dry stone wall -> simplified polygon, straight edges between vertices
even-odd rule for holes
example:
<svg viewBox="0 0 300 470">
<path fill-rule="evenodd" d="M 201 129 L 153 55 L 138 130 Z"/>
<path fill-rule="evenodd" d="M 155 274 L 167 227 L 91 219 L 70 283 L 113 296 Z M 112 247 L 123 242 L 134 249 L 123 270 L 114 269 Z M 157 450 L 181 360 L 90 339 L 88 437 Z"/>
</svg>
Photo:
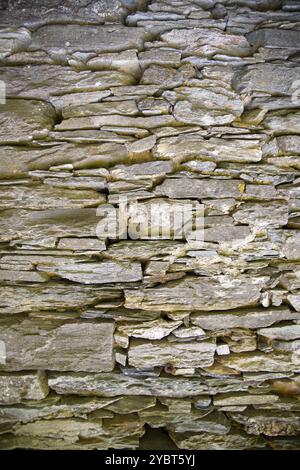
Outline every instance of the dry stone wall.
<svg viewBox="0 0 300 470">
<path fill-rule="evenodd" d="M 299 449 L 300 419 L 300 53 L 300 2 L 291 0 L 84 0 L 79 2 L 51 0 L 1 0 L 0 5 L 0 82 L 7 92 L 0 106 L 0 345 L 0 448 L 77 449 L 137 448 L 151 446 L 186 449 Z M 117 206 L 120 195 L 128 197 L 129 225 L 133 231 L 136 210 L 147 210 L 153 202 L 171 207 L 191 201 L 197 210 L 204 206 L 204 241 L 150 236 L 142 228 L 137 240 L 98 236 L 97 228 L 108 221 L 105 212 Z"/>
</svg>

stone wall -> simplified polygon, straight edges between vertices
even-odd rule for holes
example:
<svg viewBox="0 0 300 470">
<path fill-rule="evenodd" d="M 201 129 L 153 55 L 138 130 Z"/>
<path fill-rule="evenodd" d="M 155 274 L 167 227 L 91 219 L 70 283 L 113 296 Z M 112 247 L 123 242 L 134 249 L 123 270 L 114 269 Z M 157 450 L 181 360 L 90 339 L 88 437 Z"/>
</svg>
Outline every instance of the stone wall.
<svg viewBox="0 0 300 470">
<path fill-rule="evenodd" d="M 0 5 L 0 84 L 6 87 L 6 103 L 0 103 L 0 228 L 0 338 L 2 351 L 0 371 L 0 448 L 92 449 L 152 447 L 156 435 L 156 446 L 187 449 L 276 449 L 299 448 L 300 425 L 300 312 L 300 2 L 291 0 L 84 0 L 79 2 L 51 0 L 1 0 Z M 170 206 L 188 201 L 205 207 L 204 241 L 151 236 L 142 231 L 137 240 L 96 236 L 97 225 L 108 221 L 104 213 L 117 205 L 119 195 L 128 197 L 129 225 L 136 211 L 156 202 Z"/>
</svg>

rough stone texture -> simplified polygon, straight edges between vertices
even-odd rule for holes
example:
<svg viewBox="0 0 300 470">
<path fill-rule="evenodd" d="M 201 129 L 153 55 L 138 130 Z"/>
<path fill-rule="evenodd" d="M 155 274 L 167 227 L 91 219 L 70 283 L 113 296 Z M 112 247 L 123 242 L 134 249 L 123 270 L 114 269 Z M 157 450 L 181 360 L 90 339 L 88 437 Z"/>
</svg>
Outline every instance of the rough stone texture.
<svg viewBox="0 0 300 470">
<path fill-rule="evenodd" d="M 0 0 L 0 449 L 24 449 L 71 450 L 160 448 L 202 450 L 299 449 L 300 339 L 300 129 L 299 2 L 274 0 L 154 0 L 40 0 Z M 192 206 L 190 230 L 180 232 L 187 220 L 181 219 L 169 234 L 170 211 L 182 211 L 187 203 Z M 117 225 L 114 217 L 121 206 L 124 212 Z M 203 216 L 201 228 L 194 217 Z M 151 232 L 146 221 L 151 214 Z M 196 226 L 199 239 L 192 238 Z"/>
<path fill-rule="evenodd" d="M 1 405 L 9 405 L 20 402 L 24 400 L 41 400 L 47 396 L 49 390 L 45 373 L 41 372 L 16 374 L 10 374 L 1 372 L 0 378 L 1 388 L 0 399 Z"/>
<path fill-rule="evenodd" d="M 113 345 L 113 331 L 114 327 L 112 323 L 68 322 L 64 324 L 58 321 L 26 320 L 21 321 L 12 320 L 7 323 L 2 319 L 0 327 L 0 335 L 6 346 L 6 364 L 0 366 L 4 370 L 11 370 L 15 371 L 40 369 L 86 371 L 94 372 L 109 371 L 114 368 Z M 49 363 L 49 356 L 52 357 Z"/>
</svg>

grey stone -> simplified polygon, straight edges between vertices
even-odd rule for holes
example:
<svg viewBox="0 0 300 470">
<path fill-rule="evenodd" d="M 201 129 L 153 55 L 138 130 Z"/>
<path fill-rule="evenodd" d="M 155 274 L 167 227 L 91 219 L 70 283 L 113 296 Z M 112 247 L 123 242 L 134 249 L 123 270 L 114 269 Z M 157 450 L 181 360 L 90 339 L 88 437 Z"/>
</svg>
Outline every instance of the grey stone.
<svg viewBox="0 0 300 470">
<path fill-rule="evenodd" d="M 292 360 L 290 355 L 282 353 L 264 353 L 256 351 L 241 354 L 235 353 L 228 356 L 219 356 L 218 361 L 225 366 L 241 372 L 257 372 L 261 371 L 270 372 L 287 372 L 296 370 L 297 366 L 292 363 Z"/>
<path fill-rule="evenodd" d="M 139 163 L 131 165 L 121 165 L 113 168 L 110 173 L 112 178 L 118 180 L 137 180 L 145 178 L 154 179 L 160 178 L 164 176 L 168 173 L 172 173 L 173 166 L 171 162 L 161 161 L 157 161 L 153 162 Z"/>
<path fill-rule="evenodd" d="M 173 286 L 153 288 L 141 290 L 126 290 L 125 295 L 126 301 L 125 306 L 128 308 L 140 308 L 146 310 L 152 310 L 173 311 L 180 310 L 184 311 L 201 310 L 206 311 L 222 309 L 223 310 L 257 304 L 260 294 L 260 286 L 251 283 L 250 279 L 245 277 L 226 279 L 210 279 L 192 277 L 174 283 Z"/>
<path fill-rule="evenodd" d="M 37 269 L 42 272 L 57 276 L 75 282 L 86 284 L 106 284 L 138 281 L 142 279 L 142 272 L 140 263 L 135 262 L 131 263 L 125 262 L 123 263 L 111 261 L 96 263 L 82 263 L 70 262 L 63 265 L 47 264 L 47 262 L 38 264 Z"/>
<path fill-rule="evenodd" d="M 17 403 L 19 403 L 24 400 L 43 400 L 48 394 L 48 390 L 47 379 L 45 373 L 41 371 L 37 372 L 29 372 L 14 374 L 1 372 L 0 377 L 0 401 L 1 405 L 11 405 Z"/>
<path fill-rule="evenodd" d="M 39 49 L 51 51 L 52 50 L 61 49 L 69 53 L 78 51 L 82 52 L 91 51 L 98 53 L 111 52 L 117 52 L 129 49 L 142 49 L 145 36 L 143 29 L 139 28 L 127 28 L 122 25 L 109 25 L 93 26 L 69 24 L 65 25 L 54 24 L 52 25 L 46 25 L 39 28 L 33 33 L 33 39 L 30 48 L 33 50 L 39 50 Z"/>
<path fill-rule="evenodd" d="M 84 449 L 88 450 L 114 448 L 134 449 L 138 447 L 139 443 L 139 439 L 143 433 L 143 427 L 141 423 L 135 419 L 126 417 L 124 418 L 112 418 L 107 424 L 103 424 L 101 419 L 88 421 L 83 419 L 61 419 L 39 420 L 35 422 L 13 426 L 14 435 L 10 434 L 1 445 L 8 449 L 21 448 L 49 450 L 54 448 L 61 450 L 75 450 Z M 83 435 L 85 443 L 82 446 L 82 441 Z"/>
<path fill-rule="evenodd" d="M 167 336 L 175 330 L 181 325 L 181 322 L 168 322 L 162 319 L 158 319 L 153 321 L 144 323 L 140 323 L 136 325 L 131 325 L 129 324 L 125 325 L 121 325 L 117 328 L 118 333 L 124 334 L 131 337 L 147 339 L 152 340 L 159 340 Z"/>
<path fill-rule="evenodd" d="M 76 251 L 94 251 L 98 252 L 101 251 L 106 250 L 106 246 L 104 242 L 96 238 L 61 238 L 58 243 L 57 247 L 58 249 Z"/>
<path fill-rule="evenodd" d="M 249 328 L 254 329 L 269 326 L 279 321 L 290 320 L 295 320 L 297 317 L 297 313 L 289 310 L 288 308 L 279 308 L 275 309 L 262 309 L 238 310 L 231 312 L 212 312 L 208 315 L 203 313 L 192 313 L 191 318 L 192 324 L 196 325 L 209 330 L 216 330 L 224 328 L 222 327 L 231 328 Z"/>
<path fill-rule="evenodd" d="M 127 241 L 122 241 L 109 245 L 106 255 L 109 258 L 120 260 L 147 260 L 152 257 L 159 256 L 163 256 L 175 254 L 184 252 L 184 244 L 179 241 L 166 240 L 154 241 L 151 240 L 147 241 L 141 241 L 137 240 L 135 241 L 129 240 Z"/>
<path fill-rule="evenodd" d="M 291 294 L 287 296 L 287 298 L 289 302 L 294 308 L 298 313 L 300 310 L 300 295 L 295 294 Z"/>
<path fill-rule="evenodd" d="M 56 396 L 50 396 L 47 400 L 43 400 L 41 403 L 29 404 L 29 406 L 7 407 L 1 407 L 0 412 L 0 420 L 14 423 L 28 423 L 43 419 L 59 419 L 68 417 L 86 419 L 90 413 L 97 412 L 98 418 L 112 418 L 113 416 L 111 412 L 105 408 L 119 399 L 115 398 L 79 398 L 69 397 L 63 398 Z M 42 404 L 44 406 L 38 406 Z"/>
<path fill-rule="evenodd" d="M 128 12 L 126 7 L 131 5 L 133 7 L 142 3 L 138 0 L 134 0 L 129 2 L 118 0 L 94 0 L 90 3 L 86 2 L 78 5 L 71 1 L 67 1 L 62 5 L 58 5 L 54 2 L 50 0 L 44 0 L 40 1 L 34 0 L 29 3 L 25 0 L 20 1 L 14 0 L 8 0 L 6 9 L 1 10 L 1 22 L 5 24 L 16 24 L 41 25 L 48 22 L 65 23 L 66 21 L 71 22 L 80 22 L 103 23 L 104 21 L 113 22 L 119 22 L 125 17 Z"/>
<path fill-rule="evenodd" d="M 146 67 L 152 64 L 158 65 L 169 66 L 173 66 L 175 67 L 180 65 L 181 56 L 181 52 L 175 49 L 169 48 L 162 48 L 156 49 L 150 49 L 145 51 L 139 52 L 139 60 L 142 67 Z"/>
<path fill-rule="evenodd" d="M 251 233 L 248 227 L 242 226 L 223 226 L 221 225 L 217 227 L 206 228 L 204 232 L 205 241 L 211 242 L 224 243 L 222 242 L 234 243 L 239 240 L 245 240 Z"/>
<path fill-rule="evenodd" d="M 229 140 L 214 138 L 204 140 L 201 134 L 192 133 L 190 134 L 183 134 L 177 137 L 165 138 L 160 139 L 159 143 L 156 148 L 154 154 L 159 158 L 176 159 L 180 161 L 184 161 L 188 158 L 197 157 L 201 156 L 205 161 L 224 162 L 239 162 L 243 163 L 250 162 L 257 162 L 261 160 L 262 156 L 262 152 L 258 140 L 250 140 L 235 139 Z"/>
<path fill-rule="evenodd" d="M 62 123 L 57 125 L 55 129 L 60 131 L 82 129 L 97 129 L 103 127 L 113 126 L 116 128 L 121 127 L 128 127 L 130 126 L 139 128 L 152 129 L 163 126 L 175 124 L 175 120 L 172 116 L 166 115 L 146 117 L 130 117 L 117 115 L 101 116 L 89 116 L 91 117 L 73 118 L 63 120 Z"/>
<path fill-rule="evenodd" d="M 262 405 L 276 402 L 280 398 L 273 394 L 263 394 L 259 395 L 251 394 L 244 394 L 240 393 L 238 394 L 230 394 L 216 395 L 213 399 L 213 404 L 216 406 L 225 406 L 248 405 Z"/>
<path fill-rule="evenodd" d="M 272 95 L 283 95 L 291 96 L 294 90 L 293 85 L 299 77 L 299 67 L 290 67 L 287 65 L 264 63 L 266 64 L 257 64 L 249 66 L 237 73 L 233 80 L 234 87 L 239 91 L 252 94 L 255 93 L 266 93 Z"/>
<path fill-rule="evenodd" d="M 144 72 L 141 78 L 140 83 L 144 85 L 153 85 L 151 84 L 157 85 L 162 89 L 168 89 L 176 87 L 181 85 L 184 81 L 184 77 L 181 72 L 174 68 L 166 67 L 158 65 L 150 65 Z"/>
<path fill-rule="evenodd" d="M 247 55 L 250 51 L 250 46 L 245 38 L 224 33 L 223 31 L 219 31 L 216 29 L 192 28 L 194 29 L 174 29 L 161 35 L 162 40 L 169 46 L 182 50 L 186 54 L 199 55 L 203 57 L 211 57 L 217 54 L 226 54 L 230 56 L 242 56 Z"/>
<path fill-rule="evenodd" d="M 80 190 L 76 192 L 70 189 L 60 188 L 55 188 L 45 185 L 34 186 L 7 187 L 0 188 L 0 209 L 30 209 L 35 210 L 50 209 L 77 208 L 94 207 L 104 202 L 105 200 L 102 195 L 98 194 L 94 191 L 90 190 Z"/>
<path fill-rule="evenodd" d="M 125 100 L 127 101 L 111 102 L 107 102 L 95 103 L 80 105 L 71 105 L 63 109 L 63 115 L 64 119 L 75 117 L 83 117 L 97 115 L 107 115 L 112 114 L 129 115 L 133 116 L 138 114 L 138 109 L 135 102 L 131 100 Z"/>
<path fill-rule="evenodd" d="M 251 45 L 258 47 L 265 46 L 275 48 L 289 48 L 297 50 L 300 39 L 300 32 L 297 30 L 291 30 L 267 28 L 263 28 L 252 32 L 247 35 L 247 39 Z"/>
<path fill-rule="evenodd" d="M 35 136 L 38 137 L 38 136 L 53 127 L 56 117 L 54 108 L 49 104 L 42 101 L 27 100 L 19 99 L 7 99 L 5 104 L 1 105 L 0 134 L 0 140 L 1 144 L 18 144 L 30 142 Z"/>
<path fill-rule="evenodd" d="M 31 41 L 31 35 L 29 30 L 23 27 L 19 28 L 11 27 L 13 28 L 1 28 L 0 33 L 0 58 L 2 59 L 11 54 L 19 51 L 26 47 Z"/>
<path fill-rule="evenodd" d="M 242 450 L 265 447 L 263 439 L 247 435 L 249 434 L 234 430 L 227 434 L 218 434 L 202 432 L 203 433 L 170 433 L 172 439 L 180 449 L 197 450 Z"/>
<path fill-rule="evenodd" d="M 18 287 L 17 290 L 10 286 L 0 287 L 0 295 L 1 303 L 0 314 L 4 313 L 15 314 L 15 313 L 49 311 L 57 310 L 58 311 L 79 309 L 81 310 L 104 300 L 108 300 L 115 299 L 120 297 L 120 291 L 117 289 L 106 289 L 94 288 L 86 286 L 70 285 L 67 284 L 63 285 L 51 283 L 44 286 L 38 286 Z"/>
<path fill-rule="evenodd" d="M 293 413 L 287 413 L 267 411 L 263 412 L 254 410 L 250 410 L 242 414 L 236 414 L 234 413 L 230 414 L 232 419 L 243 426 L 247 433 L 256 435 L 263 434 L 267 436 L 283 436 L 298 435 L 300 425 L 299 418 Z"/>
<path fill-rule="evenodd" d="M 109 371 L 114 368 L 113 343 L 113 335 L 114 325 L 110 322 L 99 323 L 91 322 L 74 323 L 46 322 L 31 319 L 31 320 L 20 320 L 1 321 L 0 332 L 1 339 L 5 342 L 7 354 L 6 364 L 0 366 L 2 370 L 10 370 L 14 371 L 40 369 L 68 371 L 67 370 L 96 372 Z"/>
<path fill-rule="evenodd" d="M 221 90 L 207 89 L 200 80 L 199 87 L 182 87 L 175 89 L 177 101 L 174 108 L 174 115 L 178 121 L 190 124 L 195 124 L 203 126 L 216 125 L 220 125 L 230 123 L 242 114 L 244 107 L 242 102 L 238 95 L 228 90 Z"/>
<path fill-rule="evenodd" d="M 96 236 L 96 227 L 99 219 L 96 215 L 96 209 L 88 208 L 54 208 L 56 209 L 41 210 L 39 211 L 35 210 L 31 211 L 23 209 L 10 209 L 3 212 L 0 225 L 1 231 L 1 241 L 7 241 L 15 239 L 42 238 L 46 236 L 55 236 L 59 237 L 68 236 L 70 237 L 75 236 Z"/>
<path fill-rule="evenodd" d="M 257 333 L 259 335 L 267 338 L 271 340 L 275 339 L 287 341 L 293 340 L 299 338 L 300 338 L 300 325 L 291 325 L 289 326 L 281 326 L 269 328 L 263 328 L 258 330 Z"/>
<path fill-rule="evenodd" d="M 128 356 L 129 365 L 138 368 L 147 368 L 159 366 L 171 366 L 176 368 L 205 367 L 212 365 L 214 361 L 215 345 L 213 342 L 200 341 L 196 342 L 176 343 L 174 342 L 170 343 L 166 340 L 158 342 L 148 341 L 132 340 L 129 347 Z"/>
<path fill-rule="evenodd" d="M 234 212 L 233 217 L 236 222 L 240 223 L 244 223 L 255 226 L 261 227 L 272 226 L 277 227 L 281 227 L 287 224 L 288 220 L 288 207 L 286 203 L 277 201 L 279 202 L 261 203 L 256 203 L 248 202 L 243 204 Z"/>
<path fill-rule="evenodd" d="M 160 196 L 167 196 L 170 198 L 195 198 L 199 199 L 208 198 L 219 198 L 238 197 L 241 195 L 240 184 L 238 180 L 223 180 L 191 179 L 182 177 L 184 178 L 168 178 L 160 185 L 155 188 L 155 195 Z"/>
<path fill-rule="evenodd" d="M 264 126 L 268 129 L 272 130 L 275 134 L 290 133 L 296 134 L 300 133 L 300 112 L 293 112 L 281 115 L 267 115 L 263 122 Z"/>
<path fill-rule="evenodd" d="M 122 85 L 129 85 L 134 82 L 134 78 L 122 72 L 116 71 L 75 71 L 67 67 L 59 65 L 34 65 L 25 67 L 5 67 L 1 74 L 1 78 L 7 85 L 7 93 L 8 97 L 32 99 L 49 100 L 51 96 L 55 96 L 54 101 L 58 99 L 56 95 L 87 92 L 95 92 L 107 89 L 113 86 Z M 59 100 L 63 100 L 60 95 Z M 52 79 L 55 75 L 55 80 Z"/>
<path fill-rule="evenodd" d="M 49 377 L 49 382 L 50 388 L 61 394 L 91 395 L 109 397 L 124 395 L 125 396 L 136 395 L 164 397 L 183 397 L 196 396 L 204 392 L 209 391 L 207 385 L 201 383 L 198 377 L 187 378 L 169 377 L 131 377 L 127 375 L 115 373 L 109 374 L 76 374 L 60 375 L 56 374 Z"/>
</svg>

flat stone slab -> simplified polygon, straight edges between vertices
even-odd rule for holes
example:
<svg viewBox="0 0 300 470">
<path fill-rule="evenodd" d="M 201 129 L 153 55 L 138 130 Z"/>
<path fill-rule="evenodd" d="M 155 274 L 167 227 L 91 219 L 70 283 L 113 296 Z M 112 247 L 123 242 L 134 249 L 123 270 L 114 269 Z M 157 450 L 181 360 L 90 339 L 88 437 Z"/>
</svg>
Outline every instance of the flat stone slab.
<svg viewBox="0 0 300 470">
<path fill-rule="evenodd" d="M 66 371 L 70 370 L 95 372 L 108 371 L 114 369 L 113 337 L 114 325 L 110 322 L 97 323 L 93 322 L 74 322 L 63 324 L 59 321 L 47 322 L 36 320 L 12 320 L 6 321 L 2 319 L 0 325 L 0 339 L 5 342 L 7 357 L 5 365 L 0 366 L 1 370 L 12 371 L 41 369 Z"/>
<path fill-rule="evenodd" d="M 292 320 L 297 320 L 298 313 L 282 307 L 281 308 L 255 309 L 236 310 L 231 312 L 213 311 L 208 314 L 204 313 L 193 313 L 191 316 L 191 323 L 207 330 L 216 330 L 224 328 L 247 328 L 254 329 L 269 326 L 279 321 Z"/>
<path fill-rule="evenodd" d="M 48 394 L 49 390 L 45 373 L 40 371 L 41 372 L 25 372 L 21 374 L 15 374 L 0 372 L 0 401 L 1 405 L 9 405 L 19 403 L 24 400 L 43 400 Z"/>
<path fill-rule="evenodd" d="M 172 287 L 162 287 L 137 290 L 125 290 L 126 308 L 138 308 L 146 310 L 150 310 L 173 311 L 180 310 L 184 311 L 197 310 L 209 311 L 214 310 L 226 310 L 243 306 L 248 306 L 257 304 L 260 296 L 260 286 L 253 284 L 249 278 L 243 277 L 236 279 L 228 279 L 226 283 L 210 278 L 192 277 L 174 283 Z"/>
<path fill-rule="evenodd" d="M 133 282 L 140 281 L 143 277 L 140 263 L 135 262 L 131 263 L 127 262 L 120 262 L 106 261 L 108 262 L 94 263 L 82 263 L 70 262 L 62 265 L 48 264 L 40 263 L 37 268 L 40 271 L 45 273 L 54 274 L 65 279 L 83 284 L 104 284 Z"/>
<path fill-rule="evenodd" d="M 56 50 L 54 49 L 64 50 L 69 53 L 78 51 L 82 52 L 91 51 L 98 53 L 113 52 L 118 52 L 130 49 L 135 49 L 142 50 L 143 44 L 146 35 L 143 28 L 129 28 L 122 25 L 113 24 L 109 25 L 93 26 L 69 24 L 56 24 L 43 26 L 36 30 L 32 36 L 32 42 L 30 45 L 30 50 Z"/>
<path fill-rule="evenodd" d="M 128 356 L 129 365 L 138 368 L 149 368 L 159 366 L 168 366 L 181 368 L 208 367 L 212 365 L 214 361 L 214 355 L 216 347 L 213 342 L 203 341 L 188 342 L 184 343 L 169 342 L 165 340 L 158 342 L 148 341 L 132 340 L 129 347 Z"/>
<path fill-rule="evenodd" d="M 78 22 L 101 23 L 105 21 L 110 22 L 121 22 L 128 12 L 127 8 L 128 2 L 120 0 L 94 0 L 77 4 L 77 2 L 67 1 L 62 4 L 57 4 L 57 2 L 50 0 L 33 0 L 29 2 L 26 0 L 9 0 L 7 3 L 7 8 L 2 10 L 0 17 L 1 23 L 8 24 L 25 24 L 29 26 L 38 26 L 49 22 L 52 23 Z M 134 0 L 129 2 L 133 7 L 140 2 Z"/>
<path fill-rule="evenodd" d="M 24 67 L 5 67 L 1 72 L 1 78 L 7 85 L 6 89 L 8 97 L 30 98 L 32 99 L 49 100 L 50 97 L 57 96 L 62 100 L 61 95 L 74 93 L 93 92 L 101 91 L 115 86 L 130 85 L 134 83 L 134 78 L 120 71 L 76 71 L 68 67 L 60 65 L 29 65 Z M 55 75 L 55 80 L 52 79 Z"/>
</svg>

